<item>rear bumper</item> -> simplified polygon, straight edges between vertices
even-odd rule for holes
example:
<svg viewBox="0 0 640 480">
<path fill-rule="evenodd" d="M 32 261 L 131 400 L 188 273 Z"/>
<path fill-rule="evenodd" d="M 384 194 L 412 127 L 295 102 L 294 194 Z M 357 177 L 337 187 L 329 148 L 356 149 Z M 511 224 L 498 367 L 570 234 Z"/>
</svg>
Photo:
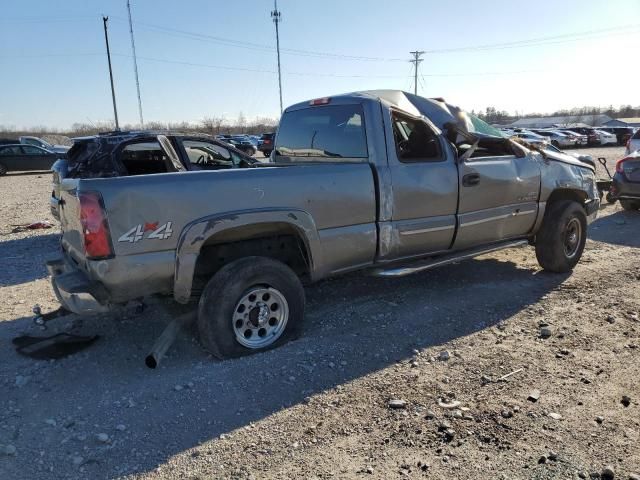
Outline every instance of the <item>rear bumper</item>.
<svg viewBox="0 0 640 480">
<path fill-rule="evenodd" d="M 613 194 L 614 198 L 619 199 L 619 198 L 626 199 L 640 199 L 640 183 L 634 182 L 630 182 L 620 174 L 616 173 L 613 178 L 612 187 L 611 189 Z"/>
<path fill-rule="evenodd" d="M 81 315 L 93 315 L 109 311 L 109 304 L 107 300 L 107 293 L 101 285 L 90 281 L 86 274 L 66 260 L 62 258 L 46 262 L 46 267 L 51 276 L 52 287 L 59 301 L 64 308 L 74 313 Z"/>
</svg>

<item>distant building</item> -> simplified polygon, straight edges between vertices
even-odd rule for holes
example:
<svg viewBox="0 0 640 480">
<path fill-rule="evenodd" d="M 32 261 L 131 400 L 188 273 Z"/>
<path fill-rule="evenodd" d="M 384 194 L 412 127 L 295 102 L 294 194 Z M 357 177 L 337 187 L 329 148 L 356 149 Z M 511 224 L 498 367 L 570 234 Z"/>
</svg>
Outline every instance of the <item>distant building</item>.
<svg viewBox="0 0 640 480">
<path fill-rule="evenodd" d="M 610 116 L 603 114 L 596 114 L 594 115 L 576 115 L 564 116 L 544 117 L 522 118 L 508 125 L 508 127 L 521 128 L 540 128 L 563 127 L 596 126 L 602 126 L 613 120 Z"/>
<path fill-rule="evenodd" d="M 611 127 L 640 127 L 640 117 L 634 117 L 630 118 L 621 118 L 613 119 L 603 124 L 604 126 Z"/>
</svg>

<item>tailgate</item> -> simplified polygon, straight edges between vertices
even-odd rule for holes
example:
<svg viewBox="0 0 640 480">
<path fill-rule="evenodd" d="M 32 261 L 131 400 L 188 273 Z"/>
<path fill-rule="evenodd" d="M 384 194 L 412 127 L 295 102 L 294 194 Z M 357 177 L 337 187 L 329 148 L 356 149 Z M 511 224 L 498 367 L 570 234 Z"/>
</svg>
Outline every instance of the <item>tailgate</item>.
<svg viewBox="0 0 640 480">
<path fill-rule="evenodd" d="M 82 236 L 82 227 L 80 219 L 80 204 L 77 193 L 80 179 L 63 179 L 60 185 L 59 211 L 62 233 L 62 245 L 64 250 L 75 260 L 81 264 L 84 259 L 84 246 Z"/>
</svg>

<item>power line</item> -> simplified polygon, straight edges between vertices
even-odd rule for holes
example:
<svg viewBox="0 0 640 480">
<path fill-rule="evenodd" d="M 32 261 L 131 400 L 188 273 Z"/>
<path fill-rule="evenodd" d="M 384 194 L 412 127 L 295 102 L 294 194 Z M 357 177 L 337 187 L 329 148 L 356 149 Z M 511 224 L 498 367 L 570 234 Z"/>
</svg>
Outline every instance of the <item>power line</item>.
<svg viewBox="0 0 640 480">
<path fill-rule="evenodd" d="M 129 25 L 132 52 L 133 56 L 133 62 L 135 79 L 137 92 L 138 107 L 140 122 L 140 128 L 144 128 L 144 124 L 141 99 L 140 86 L 137 63 L 136 54 L 134 35 L 132 21 L 130 2 L 131 1 L 127 0 L 126 6 L 127 6 Z"/>
<path fill-rule="evenodd" d="M 423 51 L 411 51 L 413 52 L 409 52 L 414 58 L 410 61 L 414 66 L 414 94 L 417 95 L 418 73 L 418 68 L 419 64 L 423 61 L 420 57 L 426 52 Z"/>
</svg>

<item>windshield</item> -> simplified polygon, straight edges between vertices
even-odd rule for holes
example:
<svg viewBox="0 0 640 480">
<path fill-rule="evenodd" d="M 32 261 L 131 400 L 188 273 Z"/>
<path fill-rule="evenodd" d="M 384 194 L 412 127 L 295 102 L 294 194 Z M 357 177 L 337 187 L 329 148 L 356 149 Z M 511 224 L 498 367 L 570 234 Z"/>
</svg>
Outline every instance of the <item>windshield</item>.
<svg viewBox="0 0 640 480">
<path fill-rule="evenodd" d="M 502 137 L 506 138 L 508 136 L 505 133 L 494 127 L 485 122 L 477 116 L 464 112 L 470 121 L 472 129 L 468 127 L 470 133 L 477 133 L 485 135 L 498 137 Z"/>
</svg>

